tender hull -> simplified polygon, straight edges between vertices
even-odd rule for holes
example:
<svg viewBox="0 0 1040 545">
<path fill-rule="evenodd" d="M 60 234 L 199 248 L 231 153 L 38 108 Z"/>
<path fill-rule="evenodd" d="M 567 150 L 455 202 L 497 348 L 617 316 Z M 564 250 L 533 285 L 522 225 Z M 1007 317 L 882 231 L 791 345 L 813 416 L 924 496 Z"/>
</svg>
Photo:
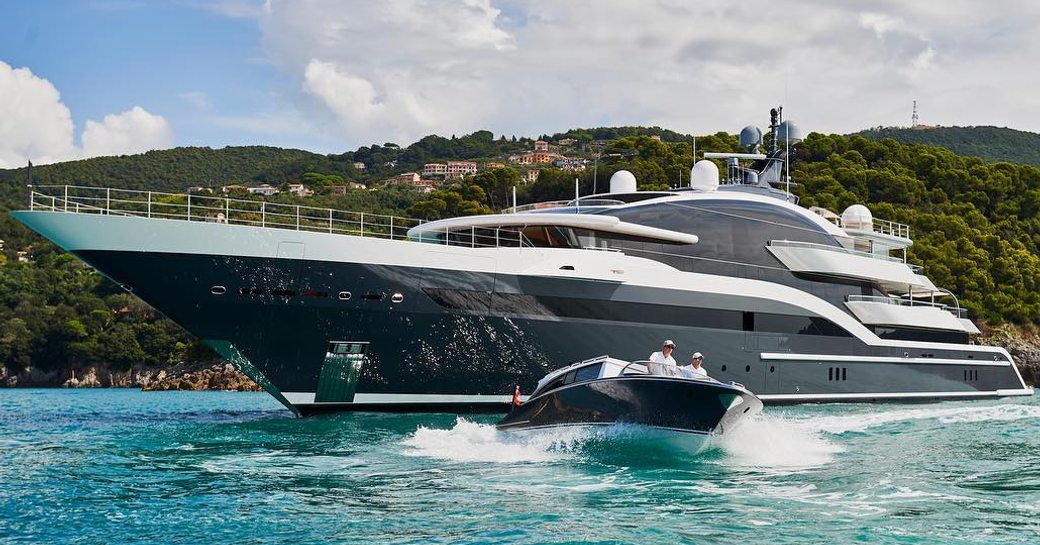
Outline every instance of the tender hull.
<svg viewBox="0 0 1040 545">
<path fill-rule="evenodd" d="M 303 414 L 332 410 L 506 410 L 514 384 L 529 392 L 538 378 L 563 362 L 603 353 L 626 359 L 642 359 L 665 338 L 675 339 L 682 350 L 708 352 L 707 368 L 716 379 L 742 382 L 768 402 L 965 398 L 1028 393 L 1006 352 L 996 347 L 884 341 L 865 333 L 845 336 L 741 330 L 739 317 L 742 312 L 818 312 L 854 331 L 862 328 L 850 316 L 796 290 L 759 281 L 684 273 L 638 259 L 605 252 L 548 252 L 525 249 L 471 249 L 274 229 L 51 212 L 17 212 L 15 217 L 75 254 L 208 343 L 252 375 L 286 405 Z M 354 399 L 348 402 L 314 402 L 328 343 L 335 340 L 371 343 Z M 574 254 L 600 268 L 564 276 L 559 263 L 576 263 Z"/>
<path fill-rule="evenodd" d="M 697 435 L 721 434 L 738 425 L 744 419 L 760 411 L 763 405 L 755 396 L 742 388 L 720 383 L 653 376 L 626 376 L 600 379 L 568 385 L 539 395 L 513 410 L 497 425 L 500 430 L 536 429 L 583 425 L 632 424 Z"/>
</svg>

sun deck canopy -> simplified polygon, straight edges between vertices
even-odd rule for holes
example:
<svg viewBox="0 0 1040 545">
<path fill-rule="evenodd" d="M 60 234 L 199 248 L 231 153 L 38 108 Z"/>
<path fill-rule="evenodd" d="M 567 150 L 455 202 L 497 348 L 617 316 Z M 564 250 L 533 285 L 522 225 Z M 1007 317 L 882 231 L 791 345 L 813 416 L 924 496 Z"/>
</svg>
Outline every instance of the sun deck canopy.
<svg viewBox="0 0 1040 545">
<path fill-rule="evenodd" d="M 550 226 L 565 227 L 612 233 L 679 244 L 695 244 L 699 240 L 696 235 L 625 222 L 616 217 L 604 215 L 540 213 L 519 213 L 460 217 L 427 222 L 409 229 L 408 238 L 421 239 L 423 235 L 429 235 L 462 230 L 472 228 L 493 228 L 539 226 Z"/>
</svg>

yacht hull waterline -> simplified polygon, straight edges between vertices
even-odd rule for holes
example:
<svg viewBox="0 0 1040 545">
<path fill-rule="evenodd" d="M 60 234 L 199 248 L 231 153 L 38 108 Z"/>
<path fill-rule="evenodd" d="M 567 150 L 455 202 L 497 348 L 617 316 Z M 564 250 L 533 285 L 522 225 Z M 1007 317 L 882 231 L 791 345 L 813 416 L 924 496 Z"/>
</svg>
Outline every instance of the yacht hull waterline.
<svg viewBox="0 0 1040 545">
<path fill-rule="evenodd" d="M 882 339 L 848 312 L 796 287 L 761 279 L 685 271 L 656 260 L 623 252 L 531 247 L 464 247 L 265 227 L 51 210 L 13 211 L 15 218 L 86 262 L 212 346 L 293 411 L 302 414 L 339 410 L 457 411 L 506 411 L 516 383 L 526 391 L 548 370 L 591 353 L 607 353 L 629 359 L 643 358 L 665 338 L 675 339 L 681 350 L 709 350 L 707 365 L 713 377 L 742 382 L 766 403 L 790 402 L 961 399 L 1030 394 L 1007 351 L 995 346 Z M 349 395 L 321 394 L 337 342 L 365 342 L 368 350 Z M 788 328 L 791 323 L 809 324 L 801 330 Z"/>
</svg>

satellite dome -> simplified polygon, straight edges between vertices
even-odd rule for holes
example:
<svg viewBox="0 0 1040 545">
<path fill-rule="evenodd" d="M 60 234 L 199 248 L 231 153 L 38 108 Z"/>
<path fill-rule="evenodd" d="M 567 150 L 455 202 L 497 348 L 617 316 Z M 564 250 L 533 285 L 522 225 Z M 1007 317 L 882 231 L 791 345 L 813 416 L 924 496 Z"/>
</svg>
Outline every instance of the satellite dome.
<svg viewBox="0 0 1040 545">
<path fill-rule="evenodd" d="M 743 128 L 739 136 L 739 143 L 741 147 L 752 153 L 756 152 L 758 147 L 762 141 L 762 133 L 760 129 L 750 125 Z"/>
<path fill-rule="evenodd" d="M 710 160 L 704 159 L 696 163 L 691 170 L 691 178 L 690 187 L 696 191 L 709 192 L 716 190 L 719 185 L 719 170 L 716 164 Z"/>
<path fill-rule="evenodd" d="M 783 121 L 777 129 L 777 146 L 783 146 L 788 142 L 792 145 L 799 143 L 803 140 L 803 135 L 801 129 L 794 123 L 790 121 Z"/>
<path fill-rule="evenodd" d="M 630 171 L 624 170 L 619 170 L 612 175 L 610 179 L 610 193 L 631 193 L 637 191 L 637 181 L 635 176 Z"/>
<path fill-rule="evenodd" d="M 850 206 L 844 210 L 841 216 L 842 226 L 847 229 L 866 231 L 873 231 L 873 218 L 871 213 L 868 208 L 860 204 L 856 204 Z"/>
</svg>

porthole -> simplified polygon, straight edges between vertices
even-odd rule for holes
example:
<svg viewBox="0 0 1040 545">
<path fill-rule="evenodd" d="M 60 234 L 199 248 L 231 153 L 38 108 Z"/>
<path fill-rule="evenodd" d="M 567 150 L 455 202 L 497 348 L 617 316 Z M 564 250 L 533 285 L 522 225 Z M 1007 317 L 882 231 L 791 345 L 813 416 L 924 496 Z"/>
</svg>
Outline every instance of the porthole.
<svg viewBox="0 0 1040 545">
<path fill-rule="evenodd" d="M 771 365 L 769 369 L 770 373 L 774 373 L 775 371 L 775 367 Z"/>
<path fill-rule="evenodd" d="M 750 372 L 751 370 L 751 366 L 749 365 L 747 365 L 745 370 L 747 371 L 745 372 Z"/>
<path fill-rule="evenodd" d="M 394 303 L 399 303 L 403 302 L 404 298 L 403 294 L 399 293 L 394 293 L 391 297 L 391 301 Z"/>
<path fill-rule="evenodd" d="M 239 295 L 250 295 L 251 291 L 250 288 L 246 287 L 240 287 L 238 291 Z"/>
<path fill-rule="evenodd" d="M 342 301 L 348 301 L 351 299 L 352 295 L 349 291 L 341 291 L 338 295 L 338 299 Z"/>
<path fill-rule="evenodd" d="M 124 291 L 129 292 L 133 292 L 134 288 L 128 284 L 122 283 L 124 284 L 120 284 L 120 286 Z"/>
<path fill-rule="evenodd" d="M 224 295 L 226 292 L 226 287 L 221 285 L 215 285 L 211 287 L 211 294 L 221 296 L 219 295 Z"/>
<path fill-rule="evenodd" d="M 295 290 L 280 288 L 276 289 L 272 289 L 271 292 L 272 295 L 282 297 L 294 297 L 298 294 Z"/>
<path fill-rule="evenodd" d="M 727 366 L 726 365 L 722 365 L 720 369 L 721 371 L 725 372 L 727 370 Z"/>
</svg>

